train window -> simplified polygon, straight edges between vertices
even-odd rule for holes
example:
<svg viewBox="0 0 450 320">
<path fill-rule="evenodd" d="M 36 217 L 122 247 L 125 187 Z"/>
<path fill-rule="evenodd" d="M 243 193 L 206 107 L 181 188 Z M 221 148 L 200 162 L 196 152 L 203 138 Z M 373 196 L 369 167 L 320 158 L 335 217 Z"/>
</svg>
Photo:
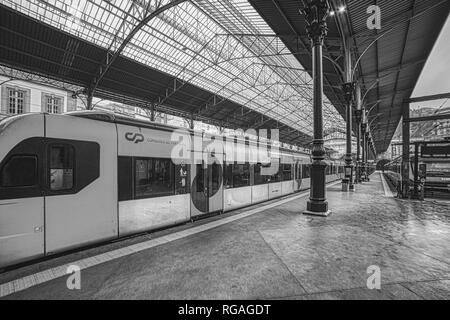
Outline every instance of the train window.
<svg viewBox="0 0 450 320">
<path fill-rule="evenodd" d="M 118 160 L 118 201 L 127 201 L 133 199 L 133 170 L 132 168 L 133 164 L 132 157 L 119 157 Z"/>
<path fill-rule="evenodd" d="M 227 189 L 233 188 L 233 164 L 229 164 L 225 163 L 224 166 L 224 175 L 223 173 L 224 179 L 224 187 Z"/>
<path fill-rule="evenodd" d="M 329 173 L 327 174 L 332 175 L 334 172 L 334 168 L 333 164 L 329 164 Z"/>
<path fill-rule="evenodd" d="M 175 165 L 175 183 L 176 193 L 177 195 L 186 194 L 190 193 L 190 166 L 185 164 Z"/>
<path fill-rule="evenodd" d="M 295 180 L 300 180 L 302 178 L 301 175 L 301 164 L 298 163 L 296 166 L 295 175 Z"/>
<path fill-rule="evenodd" d="M 219 191 L 220 191 L 222 180 L 222 172 L 223 170 L 221 165 L 217 163 L 214 163 L 210 165 L 211 180 L 211 184 L 209 190 L 209 196 L 213 196 L 214 195 Z"/>
<path fill-rule="evenodd" d="M 271 177 L 270 183 L 271 182 L 281 182 L 282 180 L 282 175 L 281 168 L 279 168 L 279 171 Z"/>
<path fill-rule="evenodd" d="M 263 167 L 264 168 L 268 168 L 265 170 L 263 169 L 262 172 L 268 174 L 273 173 L 269 176 L 268 177 L 268 181 L 269 183 L 280 182 L 282 181 L 282 171 L 283 169 L 281 164 L 280 163 L 280 159 L 272 159 L 271 164 Z M 275 169 L 276 169 L 277 170 L 274 174 Z"/>
<path fill-rule="evenodd" d="M 196 167 L 196 191 L 199 192 L 203 192 L 206 190 L 205 185 L 205 172 L 204 165 L 202 164 L 197 164 Z"/>
<path fill-rule="evenodd" d="M 73 189 L 74 185 L 74 148 L 69 145 L 50 145 L 49 159 L 50 163 L 49 168 L 49 178 L 50 190 L 55 191 L 64 191 Z"/>
<path fill-rule="evenodd" d="M 4 166 L 1 172 L 1 186 L 7 188 L 22 187 L 26 187 L 35 186 L 37 183 L 37 156 L 24 155 L 22 156 L 13 156 Z"/>
<path fill-rule="evenodd" d="M 246 186 L 250 186 L 250 167 L 249 163 L 245 163 L 247 164 L 234 164 L 233 167 L 232 175 L 233 183 L 233 188 L 237 188 Z"/>
<path fill-rule="evenodd" d="M 165 196 L 174 194 L 174 165 L 170 159 L 135 159 L 135 198 L 139 199 Z"/>
<path fill-rule="evenodd" d="M 288 181 L 293 180 L 292 171 L 292 165 L 290 164 L 283 164 L 282 167 L 282 177 L 283 181 Z"/>
<path fill-rule="evenodd" d="M 303 179 L 308 178 L 310 178 L 310 169 L 311 165 L 307 164 L 303 164 L 302 167 Z"/>
<path fill-rule="evenodd" d="M 269 176 L 261 174 L 261 170 L 263 166 L 261 163 L 259 163 L 254 166 L 254 185 L 260 185 L 268 183 L 268 180 Z"/>
</svg>

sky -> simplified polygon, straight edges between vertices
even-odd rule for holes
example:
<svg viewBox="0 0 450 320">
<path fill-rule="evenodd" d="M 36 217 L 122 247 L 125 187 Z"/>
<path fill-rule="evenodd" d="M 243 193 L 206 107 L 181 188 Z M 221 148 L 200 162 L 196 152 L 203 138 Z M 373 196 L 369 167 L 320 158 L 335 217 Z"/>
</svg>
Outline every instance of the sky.
<svg viewBox="0 0 450 320">
<path fill-rule="evenodd" d="M 450 92 L 450 18 L 448 18 L 435 45 L 427 61 L 413 93 L 411 97 L 415 97 Z M 437 100 L 419 104 L 423 106 L 435 106 L 440 107 L 444 102 L 446 106 L 450 106 L 450 101 L 442 100 Z M 420 106 L 416 104 L 411 107 L 414 107 Z"/>
</svg>

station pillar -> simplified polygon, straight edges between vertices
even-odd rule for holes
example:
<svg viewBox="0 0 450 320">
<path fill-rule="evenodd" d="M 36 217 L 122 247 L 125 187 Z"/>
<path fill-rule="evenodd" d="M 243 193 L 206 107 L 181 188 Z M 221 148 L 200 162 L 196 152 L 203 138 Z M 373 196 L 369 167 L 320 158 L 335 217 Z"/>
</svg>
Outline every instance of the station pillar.
<svg viewBox="0 0 450 320">
<path fill-rule="evenodd" d="M 409 182 L 410 160 L 410 121 L 409 123 L 410 115 L 410 107 L 408 103 L 404 103 L 402 107 L 402 113 L 403 117 L 402 122 L 402 138 L 403 142 L 402 147 L 402 166 L 401 173 L 402 177 L 401 182 L 401 197 L 406 199 L 409 195 Z"/>
<path fill-rule="evenodd" d="M 357 149 L 356 170 L 355 183 L 360 183 L 361 181 L 361 164 L 362 160 L 361 153 L 361 125 L 362 117 L 361 96 L 361 89 L 359 85 L 359 83 L 356 87 L 356 96 L 355 98 L 356 102 L 355 119 L 356 121 Z"/>
<path fill-rule="evenodd" d="M 156 108 L 154 103 L 152 103 L 151 106 L 151 111 L 150 118 L 151 122 L 155 122 L 156 120 Z"/>
<path fill-rule="evenodd" d="M 85 91 L 87 104 L 86 105 L 86 109 L 88 110 L 92 110 L 94 106 L 93 105 L 93 91 L 91 89 L 87 88 Z"/>
<path fill-rule="evenodd" d="M 420 183 L 419 178 L 419 144 L 415 142 L 414 147 L 414 161 L 412 164 L 414 168 L 413 173 L 413 191 L 411 197 L 413 199 L 418 199 L 423 200 L 421 197 L 419 190 Z"/>
<path fill-rule="evenodd" d="M 331 213 L 328 209 L 328 203 L 326 200 L 326 177 L 325 172 L 327 165 L 325 161 L 325 152 L 323 136 L 323 57 L 322 50 L 324 39 L 327 33 L 327 25 L 326 20 L 330 11 L 330 7 L 327 0 L 302 0 L 303 8 L 302 12 L 305 16 L 306 26 L 307 33 L 312 43 L 313 73 L 313 81 L 314 85 L 313 92 L 313 116 L 314 136 L 312 152 L 311 179 L 311 192 L 310 199 L 307 204 L 307 209 L 303 214 L 322 216 L 327 216 Z"/>
<path fill-rule="evenodd" d="M 367 125 L 365 133 L 365 150 L 366 154 L 365 155 L 365 159 L 364 178 L 365 181 L 368 182 L 370 181 L 369 176 L 369 165 L 370 147 L 370 135 L 369 128 Z"/>
<path fill-rule="evenodd" d="M 190 129 L 193 130 L 195 129 L 194 115 L 192 112 L 190 115 L 190 122 L 189 120 L 190 124 Z"/>
<path fill-rule="evenodd" d="M 363 118 L 363 122 L 361 125 L 362 155 L 362 159 L 360 171 L 361 181 L 366 181 L 366 174 L 367 154 L 366 135 L 367 128 L 367 124 L 365 120 Z M 365 119 L 364 115 L 365 111 L 363 111 L 363 116 Z"/>
<path fill-rule="evenodd" d="M 352 156 L 352 122 L 353 114 L 352 105 L 353 99 L 354 83 L 349 82 L 342 85 L 347 105 L 346 106 L 346 152 L 344 160 L 345 160 L 345 177 L 343 180 L 343 185 L 347 185 L 349 191 L 354 191 L 354 168 Z M 343 187 L 344 192 L 346 188 Z"/>
</svg>

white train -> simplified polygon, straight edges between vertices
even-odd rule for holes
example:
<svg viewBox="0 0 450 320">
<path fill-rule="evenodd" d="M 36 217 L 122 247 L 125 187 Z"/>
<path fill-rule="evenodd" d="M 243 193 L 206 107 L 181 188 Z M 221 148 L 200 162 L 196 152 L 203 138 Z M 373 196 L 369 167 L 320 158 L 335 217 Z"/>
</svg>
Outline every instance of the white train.
<svg viewBox="0 0 450 320">
<path fill-rule="evenodd" d="M 216 150 L 206 157 L 222 158 L 225 162 L 194 162 L 194 155 L 206 152 L 203 144 L 210 140 L 204 133 L 190 131 L 190 135 L 195 136 L 203 141 L 200 146 L 190 145 L 191 159 L 178 161 L 172 155 L 175 142 L 170 138 L 177 128 L 138 121 L 101 112 L 87 111 L 62 115 L 30 114 L 10 117 L 0 121 L 0 267 L 9 266 L 96 243 L 105 242 L 133 234 L 151 231 L 187 222 L 212 213 L 225 212 L 287 195 L 310 187 L 309 168 L 311 162 L 309 154 L 283 150 L 276 155 L 272 154 L 272 161 L 280 161 L 279 171 L 271 176 L 261 175 L 264 166 L 246 155 L 243 163 L 227 162 L 227 144 L 219 141 L 223 146 L 221 153 Z M 340 179 L 343 171 L 342 166 L 330 162 L 327 171 L 327 182 Z M 247 152 L 252 142 L 236 141 L 234 152 Z"/>
</svg>

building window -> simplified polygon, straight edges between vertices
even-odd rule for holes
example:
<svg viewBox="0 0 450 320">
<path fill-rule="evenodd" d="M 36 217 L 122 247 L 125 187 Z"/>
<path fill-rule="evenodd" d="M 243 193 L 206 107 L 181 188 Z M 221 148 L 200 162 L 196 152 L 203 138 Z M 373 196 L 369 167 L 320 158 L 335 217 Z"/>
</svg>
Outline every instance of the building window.
<svg viewBox="0 0 450 320">
<path fill-rule="evenodd" d="M 62 98 L 53 96 L 54 95 L 47 95 L 45 96 L 46 112 L 49 113 L 57 114 L 62 112 Z"/>
<path fill-rule="evenodd" d="M 11 114 L 23 114 L 25 110 L 25 91 L 20 90 L 16 89 L 8 89 L 8 95 L 9 99 L 8 104 L 8 113 Z"/>
</svg>

